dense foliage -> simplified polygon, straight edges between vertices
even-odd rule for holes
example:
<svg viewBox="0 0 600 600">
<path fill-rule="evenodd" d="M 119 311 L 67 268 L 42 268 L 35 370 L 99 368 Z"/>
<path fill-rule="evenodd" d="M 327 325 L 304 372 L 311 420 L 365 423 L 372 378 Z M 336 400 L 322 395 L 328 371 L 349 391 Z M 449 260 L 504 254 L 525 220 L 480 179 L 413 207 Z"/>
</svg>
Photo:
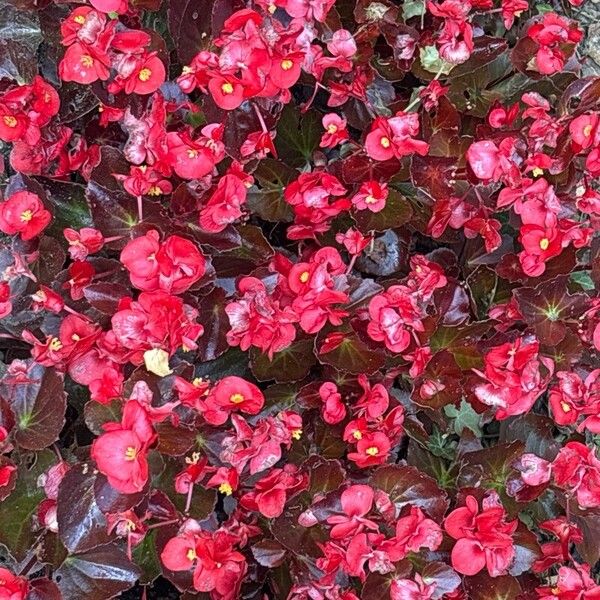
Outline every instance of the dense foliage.
<svg viewBox="0 0 600 600">
<path fill-rule="evenodd" d="M 0 600 L 203 597 L 213 600 L 515 600 L 600 598 L 600 361 L 600 191 L 600 80 L 585 53 L 586 25 L 580 17 L 595 3 L 510 0 L 230 0 L 0 0 L 0 136 L 3 158 L 0 233 Z"/>
</svg>

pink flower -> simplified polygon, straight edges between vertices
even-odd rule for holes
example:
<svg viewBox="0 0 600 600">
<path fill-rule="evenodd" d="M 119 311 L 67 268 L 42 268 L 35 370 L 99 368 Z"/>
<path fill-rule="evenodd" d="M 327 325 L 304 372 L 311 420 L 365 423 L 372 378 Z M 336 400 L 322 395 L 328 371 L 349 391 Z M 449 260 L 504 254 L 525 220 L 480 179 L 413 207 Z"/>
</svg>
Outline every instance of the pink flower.
<svg viewBox="0 0 600 600">
<path fill-rule="evenodd" d="M 106 476 L 111 486 L 121 493 L 128 494 L 142 491 L 148 479 L 148 465 L 146 456 L 150 445 L 155 441 L 156 437 L 150 418 L 137 401 L 130 401 L 125 404 L 121 423 L 108 423 L 104 425 L 105 432 L 95 439 L 92 445 L 91 456 L 96 463 L 98 470 Z"/>
<path fill-rule="evenodd" d="M 552 472 L 556 485 L 565 489 L 576 496 L 579 506 L 583 508 L 595 508 L 600 506 L 600 461 L 596 456 L 594 450 L 579 442 L 568 442 L 560 451 L 552 464 Z"/>
<path fill-rule="evenodd" d="M 377 531 L 378 525 L 365 517 L 372 509 L 374 497 L 374 491 L 370 486 L 364 485 L 352 485 L 342 492 L 341 501 L 343 515 L 335 515 L 327 518 L 327 523 L 333 526 L 330 532 L 331 539 L 341 539 L 356 535 L 366 529 Z"/>
<path fill-rule="evenodd" d="M 6 568 L 0 567 L 0 598 L 3 600 L 25 600 L 30 587 L 27 579 L 15 575 Z"/>
<path fill-rule="evenodd" d="M 52 218 L 51 213 L 45 209 L 39 197 L 31 192 L 25 191 L 18 191 L 0 204 L 0 231 L 9 235 L 19 234 L 22 240 L 29 240 L 39 235 L 48 225 Z"/>
<path fill-rule="evenodd" d="M 254 489 L 241 497 L 240 502 L 244 509 L 258 511 L 267 518 L 275 518 L 282 514 L 287 498 L 293 495 L 307 486 L 308 482 L 307 475 L 298 473 L 297 466 L 289 464 L 283 469 L 272 469 L 269 474 L 261 479 L 254 485 Z"/>
<path fill-rule="evenodd" d="M 325 148 L 332 148 L 349 138 L 349 134 L 346 128 L 347 123 L 345 119 L 334 113 L 327 113 L 322 119 L 322 124 L 326 131 L 322 136 L 320 142 L 320 147 Z"/>
<path fill-rule="evenodd" d="M 221 425 L 226 421 L 230 412 L 239 411 L 248 414 L 258 414 L 264 405 L 264 396 L 257 386 L 237 376 L 229 376 L 220 380 L 212 389 L 203 403 L 203 415 L 206 421 L 213 425 Z"/>
<path fill-rule="evenodd" d="M 444 528 L 449 535 L 456 540 L 451 555 L 451 560 L 453 568 L 460 573 L 469 576 L 474 575 L 486 568 L 491 577 L 505 575 L 515 556 L 513 536 L 518 524 L 516 520 L 506 521 L 506 513 L 498 499 L 489 498 L 483 502 L 483 509 L 480 511 L 477 501 L 473 496 L 467 496 L 466 505 L 456 509 L 447 516 L 444 523 Z"/>
<path fill-rule="evenodd" d="M 386 200 L 389 194 L 387 184 L 374 181 L 366 181 L 361 186 L 359 192 L 352 197 L 351 200 L 354 206 L 359 210 L 363 210 L 367 209 L 375 213 L 379 212 L 385 208 Z"/>
<path fill-rule="evenodd" d="M 379 117 L 375 119 L 365 140 L 365 148 L 369 157 L 378 161 L 385 161 L 394 158 L 400 159 L 404 156 L 416 153 L 423 156 L 428 152 L 429 146 L 426 142 L 414 139 L 419 133 L 419 119 L 417 113 L 405 113 L 400 110 L 394 117 L 388 118 Z"/>
</svg>

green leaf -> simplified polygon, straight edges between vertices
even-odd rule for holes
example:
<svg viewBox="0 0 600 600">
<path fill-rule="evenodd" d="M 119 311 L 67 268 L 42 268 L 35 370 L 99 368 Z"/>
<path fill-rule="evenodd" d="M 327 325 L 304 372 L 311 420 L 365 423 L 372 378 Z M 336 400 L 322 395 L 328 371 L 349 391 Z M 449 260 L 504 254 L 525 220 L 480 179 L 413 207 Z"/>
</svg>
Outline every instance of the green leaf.
<svg viewBox="0 0 600 600">
<path fill-rule="evenodd" d="M 282 162 L 272 159 L 263 159 L 253 174 L 258 184 L 252 187 L 248 193 L 247 204 L 251 211 L 263 219 L 272 222 L 289 222 L 293 220 L 293 212 L 291 206 L 284 200 L 283 193 L 285 186 L 297 176 L 297 172 Z"/>
<path fill-rule="evenodd" d="M 38 534 L 33 530 L 32 516 L 36 513 L 38 504 L 45 498 L 44 489 L 37 487 L 37 479 L 44 472 L 57 460 L 50 450 L 45 450 L 33 455 L 33 464 L 29 465 L 24 462 L 19 466 L 16 485 L 10 496 L 0 503 L 0 543 L 6 546 L 17 561 L 23 560 Z"/>
<path fill-rule="evenodd" d="M 300 116 L 299 111 L 288 105 L 283 112 L 277 128 L 277 135 L 275 139 L 275 145 L 279 158 L 288 165 L 294 167 L 303 167 L 310 161 L 313 151 L 317 148 L 322 131 L 321 124 L 315 110 Z"/>
<path fill-rule="evenodd" d="M 405 22 L 409 19 L 416 16 L 422 16 L 425 12 L 425 4 L 424 0 L 406 0 L 403 4 L 402 8 L 403 14 L 403 18 Z"/>
<path fill-rule="evenodd" d="M 570 280 L 574 283 L 578 285 L 585 291 L 595 290 L 595 286 L 590 274 L 592 272 L 588 270 L 586 271 L 577 271 L 570 274 Z"/>
<path fill-rule="evenodd" d="M 473 432 L 477 437 L 481 437 L 482 431 L 480 424 L 481 420 L 480 416 L 465 399 L 463 399 L 458 409 L 453 405 L 448 405 L 443 408 L 447 416 L 453 419 L 453 424 L 456 434 L 460 436 L 465 428 Z"/>
<path fill-rule="evenodd" d="M 143 585 L 152 583 L 161 573 L 161 565 L 156 546 L 156 529 L 148 532 L 141 543 L 133 549 L 133 557 L 135 564 L 139 566 L 141 570 L 141 574 L 139 583 Z"/>
<path fill-rule="evenodd" d="M 367 233 L 371 231 L 384 231 L 402 226 L 409 222 L 412 216 L 412 208 L 408 200 L 395 190 L 390 189 L 389 195 L 386 201 L 385 207 L 380 212 L 374 213 L 369 210 L 364 210 L 358 211 L 354 214 L 354 218 L 361 233 Z"/>
<path fill-rule="evenodd" d="M 252 372 L 259 381 L 274 380 L 278 383 L 283 383 L 301 380 L 307 375 L 316 361 L 313 351 L 313 339 L 307 338 L 295 341 L 288 347 L 281 351 L 274 354 L 272 360 L 258 349 L 252 348 L 250 355 L 250 363 Z"/>
<path fill-rule="evenodd" d="M 437 49 L 435 46 L 426 46 L 421 48 L 420 49 L 420 61 L 422 66 L 425 70 L 436 74 L 440 72 L 445 75 L 449 74 L 454 67 L 452 64 L 448 63 L 441 58 Z"/>
</svg>

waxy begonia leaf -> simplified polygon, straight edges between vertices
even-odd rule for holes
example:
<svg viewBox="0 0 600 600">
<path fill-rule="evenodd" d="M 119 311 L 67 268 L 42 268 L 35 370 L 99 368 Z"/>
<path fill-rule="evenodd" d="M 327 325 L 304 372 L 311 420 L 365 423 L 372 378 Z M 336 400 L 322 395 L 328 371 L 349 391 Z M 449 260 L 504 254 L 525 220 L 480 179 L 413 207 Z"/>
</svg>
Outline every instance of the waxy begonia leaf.
<svg viewBox="0 0 600 600">
<path fill-rule="evenodd" d="M 68 556 L 55 574 L 55 578 L 64 598 L 86 598 L 86 600 L 103 600 L 114 597 L 133 586 L 140 574 L 139 568 L 127 559 L 126 554 L 116 545 L 108 544 L 83 553 L 75 554 Z"/>
</svg>

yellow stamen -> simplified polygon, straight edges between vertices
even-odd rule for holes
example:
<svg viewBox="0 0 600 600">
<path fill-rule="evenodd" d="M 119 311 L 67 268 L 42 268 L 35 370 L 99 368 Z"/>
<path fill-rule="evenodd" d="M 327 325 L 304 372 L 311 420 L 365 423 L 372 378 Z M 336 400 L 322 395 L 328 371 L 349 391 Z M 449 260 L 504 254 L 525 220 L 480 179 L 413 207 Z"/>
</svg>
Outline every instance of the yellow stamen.
<svg viewBox="0 0 600 600">
<path fill-rule="evenodd" d="M 359 430 L 355 430 L 352 435 L 357 440 L 361 440 L 363 436 L 361 431 Z"/>
<path fill-rule="evenodd" d="M 381 138 L 380 141 L 381 146 L 385 148 L 389 148 L 391 144 L 390 140 L 386 137 L 385 136 Z"/>
<path fill-rule="evenodd" d="M 378 455 L 379 451 L 380 450 L 376 447 L 370 447 L 366 449 L 366 454 L 368 454 L 370 456 L 374 456 Z"/>
<path fill-rule="evenodd" d="M 131 461 L 135 460 L 137 456 L 137 452 L 136 448 L 132 447 L 127 447 L 127 448 L 125 452 L 125 460 L 130 461 Z"/>
<path fill-rule="evenodd" d="M 563 412 L 567 413 L 571 411 L 571 408 L 568 403 L 564 402 L 561 402 L 561 407 L 563 411 Z"/>
<path fill-rule="evenodd" d="M 58 338 L 54 337 L 50 342 L 49 346 L 50 350 L 54 351 L 58 351 L 62 349 L 63 346 L 61 341 Z"/>
<path fill-rule="evenodd" d="M 75 16 L 73 20 L 77 23 L 77 24 L 82 25 L 84 24 L 86 20 L 84 16 L 82 15 Z"/>
<path fill-rule="evenodd" d="M 224 94 L 229 94 L 233 93 L 234 89 L 232 84 L 228 82 L 227 82 L 223 84 L 222 83 L 221 89 Z"/>
<path fill-rule="evenodd" d="M 334 124 L 330 124 L 327 128 L 327 132 L 331 134 L 333 134 L 337 132 L 338 131 L 338 127 Z"/>
<path fill-rule="evenodd" d="M 33 214 L 31 210 L 27 210 L 22 213 L 21 212 L 20 220 L 25 223 L 31 221 L 33 217 Z"/>
<path fill-rule="evenodd" d="M 305 271 L 301 273 L 299 278 L 302 283 L 306 283 L 308 280 L 310 275 L 308 271 Z"/>
<path fill-rule="evenodd" d="M 188 560 L 193 561 L 197 558 L 197 555 L 194 548 L 190 548 L 187 553 L 186 556 Z"/>
<path fill-rule="evenodd" d="M 152 71 L 148 68 L 144 68 L 139 72 L 138 77 L 142 82 L 145 82 L 149 80 L 152 74 Z"/>
<path fill-rule="evenodd" d="M 296 429 L 291 432 L 293 439 L 298 440 L 301 438 L 303 431 L 302 429 Z"/>
<path fill-rule="evenodd" d="M 16 127 L 18 123 L 17 119 L 13 116 L 9 115 L 7 115 L 3 117 L 4 124 L 9 127 L 12 128 Z"/>
<path fill-rule="evenodd" d="M 231 485 L 229 483 L 225 482 L 218 487 L 219 491 L 227 496 L 231 495 L 233 490 Z"/>
<path fill-rule="evenodd" d="M 549 245 L 550 242 L 549 242 L 548 238 L 542 238 L 539 243 L 540 248 L 545 251 L 546 250 L 548 249 Z"/>
<path fill-rule="evenodd" d="M 231 395 L 229 399 L 231 403 L 235 404 L 239 404 L 245 400 L 244 396 L 240 393 L 236 393 Z"/>
<path fill-rule="evenodd" d="M 82 55 L 80 59 L 80 62 L 84 67 L 89 68 L 93 66 L 94 62 L 93 58 L 89 55 Z"/>
<path fill-rule="evenodd" d="M 294 65 L 293 61 L 288 59 L 284 59 L 281 63 L 281 68 L 285 71 L 290 70 Z"/>
<path fill-rule="evenodd" d="M 190 159 L 191 159 L 195 158 L 198 154 L 198 151 L 194 149 L 188 149 L 187 154 Z"/>
</svg>

